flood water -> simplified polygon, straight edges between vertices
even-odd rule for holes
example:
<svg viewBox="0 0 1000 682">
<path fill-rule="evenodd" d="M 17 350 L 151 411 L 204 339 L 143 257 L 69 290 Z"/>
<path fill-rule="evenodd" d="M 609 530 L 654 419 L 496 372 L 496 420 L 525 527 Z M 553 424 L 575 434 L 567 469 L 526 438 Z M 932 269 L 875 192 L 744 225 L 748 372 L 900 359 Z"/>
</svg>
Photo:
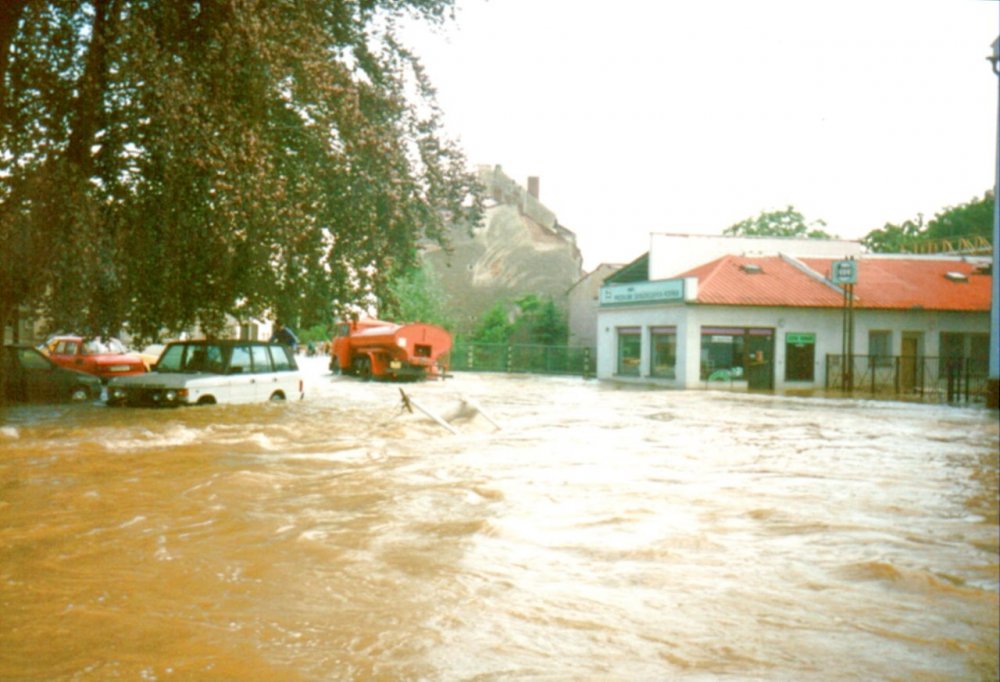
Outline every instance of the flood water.
<svg viewBox="0 0 1000 682">
<path fill-rule="evenodd" d="M 398 386 L 330 377 L 319 362 L 313 364 L 304 402 L 159 411 L 83 406 L 15 407 L 0 411 L 0 680 L 657 680 L 661 679 L 994 680 L 998 674 L 998 428 L 995 411 L 932 405 L 612 387 L 576 378 L 460 374 L 450 381 L 406 386 L 422 405 L 446 413 L 462 394 L 475 399 L 502 429 L 469 412 L 454 420 L 460 433 L 450 434 L 425 416 L 400 412 Z"/>
</svg>

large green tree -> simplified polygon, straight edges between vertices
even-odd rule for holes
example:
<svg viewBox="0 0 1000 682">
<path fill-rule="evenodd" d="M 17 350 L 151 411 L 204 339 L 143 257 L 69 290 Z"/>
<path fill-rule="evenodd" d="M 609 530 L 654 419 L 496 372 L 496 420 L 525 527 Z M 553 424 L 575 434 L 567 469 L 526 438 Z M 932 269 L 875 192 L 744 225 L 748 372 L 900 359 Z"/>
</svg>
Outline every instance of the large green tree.
<svg viewBox="0 0 1000 682">
<path fill-rule="evenodd" d="M 124 326 L 143 339 L 199 323 L 208 331 L 221 329 L 226 313 L 244 317 L 269 311 L 305 326 L 325 321 L 331 309 L 383 295 L 388 282 L 415 263 L 418 239 L 443 239 L 445 226 L 478 219 L 475 181 L 457 147 L 441 135 L 434 93 L 416 57 L 396 39 L 400 20 L 446 21 L 454 0 L 3 0 L 0 4 L 0 330 L 23 305 L 45 314 L 54 327 L 109 334 Z"/>
<path fill-rule="evenodd" d="M 803 215 L 790 205 L 782 210 L 761 211 L 758 216 L 744 219 L 724 230 L 723 234 L 734 236 L 763 236 L 826 239 L 836 238 L 821 228 L 826 226 L 824 221 L 820 220 L 807 222 Z"/>
<path fill-rule="evenodd" d="M 936 213 L 934 217 L 925 223 L 922 215 L 918 215 L 915 220 L 908 220 L 899 225 L 888 223 L 881 229 L 872 230 L 862 239 L 862 243 L 874 252 L 890 253 L 911 252 L 923 250 L 936 241 L 947 240 L 954 242 L 960 239 L 972 239 L 979 238 L 992 243 L 994 196 L 993 190 L 987 190 L 983 196 L 955 206 L 947 207 Z"/>
<path fill-rule="evenodd" d="M 454 329 L 454 321 L 449 312 L 448 303 L 438 276 L 430 262 L 420 259 L 418 266 L 400 274 L 389 283 L 386 293 L 379 307 L 379 316 L 384 319 L 400 322 L 421 322 L 436 325 L 449 330 Z"/>
</svg>

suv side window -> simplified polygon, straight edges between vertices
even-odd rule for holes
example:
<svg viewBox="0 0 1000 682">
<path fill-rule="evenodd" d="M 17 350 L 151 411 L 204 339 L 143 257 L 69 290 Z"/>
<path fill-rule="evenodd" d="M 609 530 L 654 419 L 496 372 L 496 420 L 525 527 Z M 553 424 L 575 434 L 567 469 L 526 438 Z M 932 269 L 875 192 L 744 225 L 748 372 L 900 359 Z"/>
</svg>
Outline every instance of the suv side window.
<svg viewBox="0 0 1000 682">
<path fill-rule="evenodd" d="M 187 353 L 185 361 L 185 370 L 189 372 L 197 372 L 222 373 L 223 362 L 222 349 L 217 345 L 210 345 L 194 344 L 187 346 Z"/>
<path fill-rule="evenodd" d="M 272 371 L 271 364 L 271 359 L 266 345 L 255 345 L 251 347 L 253 363 L 253 371 L 257 373 L 267 373 Z"/>
<path fill-rule="evenodd" d="M 217 345 L 211 345 L 206 347 L 206 371 L 213 373 L 222 373 L 224 364 L 223 352 L 221 347 Z"/>
<path fill-rule="evenodd" d="M 288 357 L 288 349 L 282 346 L 276 345 L 269 346 L 272 357 L 275 371 L 288 371 L 292 369 L 291 363 Z"/>
<path fill-rule="evenodd" d="M 251 355 L 248 347 L 244 346 L 234 346 L 232 349 L 229 366 L 229 373 L 234 374 L 251 372 Z"/>
</svg>

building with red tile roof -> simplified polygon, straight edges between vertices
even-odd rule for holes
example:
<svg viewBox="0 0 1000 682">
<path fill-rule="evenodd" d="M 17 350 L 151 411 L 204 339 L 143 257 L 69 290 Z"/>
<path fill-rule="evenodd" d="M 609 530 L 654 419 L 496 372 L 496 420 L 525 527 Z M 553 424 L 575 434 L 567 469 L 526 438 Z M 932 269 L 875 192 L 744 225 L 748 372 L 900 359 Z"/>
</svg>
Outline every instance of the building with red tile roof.
<svg viewBox="0 0 1000 682">
<path fill-rule="evenodd" d="M 888 381 L 897 392 L 924 391 L 953 379 L 954 367 L 961 367 L 966 376 L 984 374 L 988 363 L 992 276 L 989 258 L 930 256 L 862 255 L 840 260 L 829 257 L 745 253 L 720 257 L 661 280 L 618 282 L 611 278 L 601 291 L 598 319 L 598 378 L 650 382 L 681 388 L 716 386 L 769 389 L 851 388 L 858 381 Z M 836 273 L 855 275 L 854 284 L 840 283 Z"/>
<path fill-rule="evenodd" d="M 936 258 L 867 256 L 856 259 L 857 281 L 854 290 L 854 306 L 859 309 L 960 311 L 989 312 L 991 276 L 981 263 L 953 258 Z M 830 281 L 834 259 L 796 258 L 781 255 L 764 257 L 726 256 L 679 275 L 699 279 L 697 304 L 815 308 L 829 307 L 840 308 L 843 304 L 843 289 Z"/>
</svg>

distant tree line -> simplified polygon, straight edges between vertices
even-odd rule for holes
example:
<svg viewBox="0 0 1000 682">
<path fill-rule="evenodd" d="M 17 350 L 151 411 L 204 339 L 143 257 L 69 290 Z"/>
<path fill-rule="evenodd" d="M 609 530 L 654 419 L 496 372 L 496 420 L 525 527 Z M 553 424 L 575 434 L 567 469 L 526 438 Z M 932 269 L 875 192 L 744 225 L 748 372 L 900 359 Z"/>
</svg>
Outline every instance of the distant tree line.
<svg viewBox="0 0 1000 682">
<path fill-rule="evenodd" d="M 906 220 L 900 224 L 887 223 L 883 228 L 871 231 L 862 239 L 862 243 L 873 252 L 888 253 L 912 252 L 919 249 L 920 245 L 930 241 L 980 237 L 991 243 L 994 215 L 994 194 L 992 190 L 985 192 L 981 198 L 975 198 L 963 204 L 943 209 L 925 224 L 923 215 L 919 214 L 913 219 Z"/>
<path fill-rule="evenodd" d="M 943 209 L 927 222 L 921 214 L 900 224 L 887 223 L 883 228 L 872 230 L 860 242 L 871 251 L 879 253 L 897 253 L 918 251 L 922 245 L 939 240 L 970 239 L 980 237 L 992 243 L 994 204 L 994 192 L 988 189 L 981 198 L 975 198 L 963 204 Z M 809 222 L 791 204 L 784 210 L 762 211 L 758 216 L 745 219 L 724 230 L 723 234 L 734 236 L 763 236 L 826 239 L 837 238 L 824 230 L 825 224 L 822 220 Z"/>
<path fill-rule="evenodd" d="M 833 239 L 837 238 L 822 229 L 827 225 L 821 220 L 807 222 L 803 215 L 791 205 L 782 210 L 761 211 L 758 216 L 745 219 L 724 230 L 723 234 L 730 236 L 760 236 L 819 239 Z"/>
</svg>

